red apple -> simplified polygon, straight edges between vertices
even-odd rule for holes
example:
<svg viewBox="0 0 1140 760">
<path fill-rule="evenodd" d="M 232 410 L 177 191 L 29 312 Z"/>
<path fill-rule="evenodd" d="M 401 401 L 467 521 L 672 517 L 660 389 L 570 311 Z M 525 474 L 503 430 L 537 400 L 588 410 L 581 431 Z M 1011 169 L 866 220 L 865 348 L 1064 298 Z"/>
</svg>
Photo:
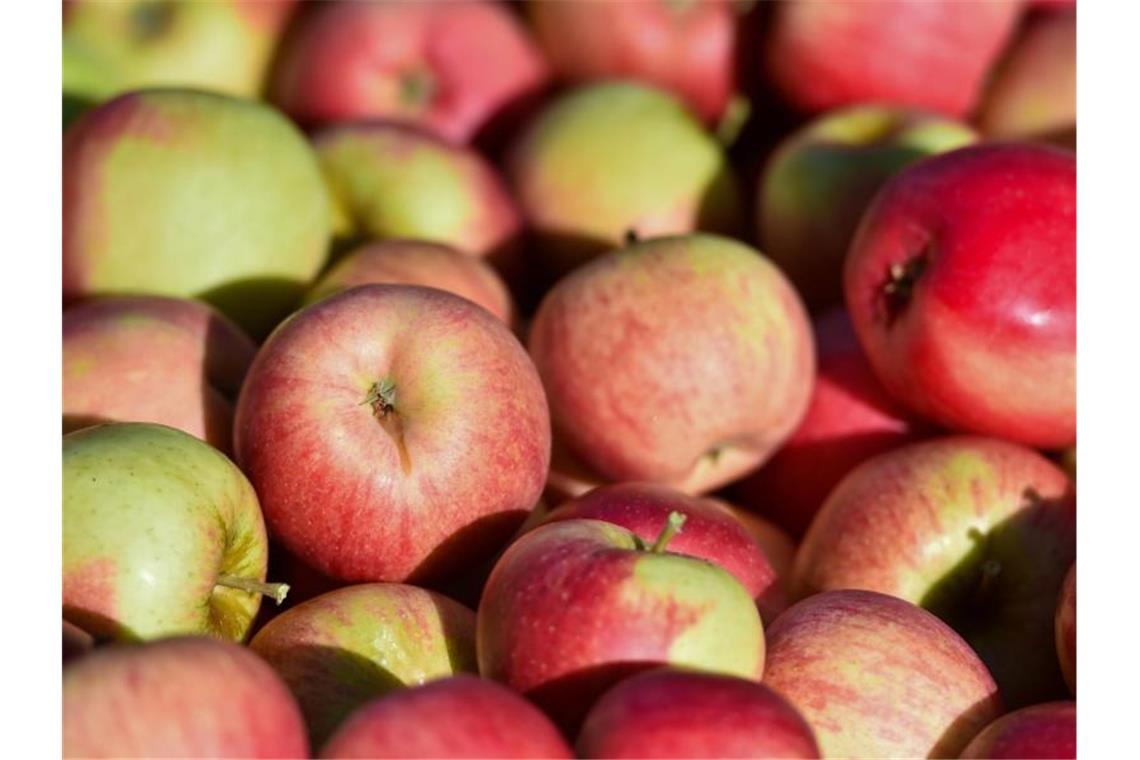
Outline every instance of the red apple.
<svg viewBox="0 0 1140 760">
<path fill-rule="evenodd" d="M 627 678 L 602 696 L 589 712 L 575 746 L 582 758 L 820 758 L 812 729 L 796 709 L 765 685 L 736 677 L 673 669 L 661 669 Z"/>
<path fill-rule="evenodd" d="M 270 530 L 297 556 L 327 576 L 350 581 L 436 579 L 491 555 L 512 534 L 541 495 L 551 452 L 549 414 L 539 377 L 521 345 L 501 321 L 466 299 L 435 289 L 403 285 L 365 285 L 334 295 L 295 314 L 268 338 L 247 375 L 235 417 L 235 448 L 239 462 L 258 491 Z"/>
<path fill-rule="evenodd" d="M 812 726 L 823 757 L 954 757 L 979 730 L 1003 712 L 996 685 L 981 660 L 955 632 L 930 613 L 895 597 L 866 591 L 846 590 L 820 593 L 795 604 L 776 620 L 768 632 L 768 655 L 764 683 L 788 700 Z"/>
<path fill-rule="evenodd" d="M 781 586 L 786 588 L 786 582 L 790 580 L 796 548 L 796 543 L 788 533 L 769 520 L 734 504 L 713 498 L 706 498 L 706 501 L 729 511 L 745 528 L 765 553 L 774 571 Z"/>
<path fill-rule="evenodd" d="M 1075 442 L 1076 266 L 1075 254 L 1076 160 L 1070 152 L 1038 145 L 993 144 L 966 148 L 929 158 L 901 171 L 880 192 L 863 219 L 846 262 L 845 293 L 853 324 L 870 362 L 888 392 L 914 410 L 952 429 L 1004 438 L 1037 447 L 1062 448 Z"/>
<path fill-rule="evenodd" d="M 64 667 L 62 694 L 63 757 L 165 757 L 308 758 L 308 743 L 298 707 L 285 686 L 264 661 L 240 645 L 204 637 L 170 638 L 145 645 L 117 645 L 93 652 Z"/>
<path fill-rule="evenodd" d="M 1066 575 L 1060 592 L 1055 615 L 1055 639 L 1057 655 L 1063 676 L 1071 694 L 1076 695 L 1076 659 L 1077 655 L 1076 642 L 1077 619 L 1076 612 L 1076 563 L 1074 563 Z"/>
<path fill-rule="evenodd" d="M 542 712 L 512 691 L 498 684 L 469 675 L 457 675 L 412 688 L 400 690 L 367 704 L 352 714 L 321 751 L 320 758 L 570 758 L 573 754 L 558 730 Z"/>
<path fill-rule="evenodd" d="M 1015 760 L 1023 758 L 1070 760 L 1077 758 L 1077 707 L 1074 701 L 1059 701 L 1022 708 L 1000 717 L 984 729 L 974 738 L 961 754 L 961 758 L 992 760 Z"/>
</svg>

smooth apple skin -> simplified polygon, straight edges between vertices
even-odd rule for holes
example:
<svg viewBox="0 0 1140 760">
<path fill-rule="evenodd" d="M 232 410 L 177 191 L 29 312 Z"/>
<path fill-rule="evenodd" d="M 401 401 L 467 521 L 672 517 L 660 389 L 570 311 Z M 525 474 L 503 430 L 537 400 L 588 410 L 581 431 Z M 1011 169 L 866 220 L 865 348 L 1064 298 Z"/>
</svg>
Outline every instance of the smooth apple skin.
<svg viewBox="0 0 1140 760">
<path fill-rule="evenodd" d="M 926 159 L 905 169 L 888 182 L 864 216 L 845 265 L 845 295 L 855 330 L 874 370 L 890 394 L 911 409 L 953 430 L 1004 438 L 1035 447 L 1060 449 L 1075 443 L 1076 295 L 1076 159 L 1072 153 L 1047 146 L 1023 144 L 989 144 L 964 148 Z"/>
<path fill-rule="evenodd" d="M 617 680 L 654 665 L 675 664 L 759 680 L 764 670 L 764 634 L 760 616 L 748 592 L 724 568 L 693 557 L 644 550 L 644 544 L 634 533 L 605 521 L 569 520 L 543 525 L 516 540 L 499 559 L 487 581 L 477 613 L 477 647 L 480 674 L 503 683 L 536 703 L 571 736 L 592 702 Z"/>
<path fill-rule="evenodd" d="M 763 549 L 731 512 L 716 504 L 663 486 L 646 483 L 624 483 L 600 487 L 558 506 L 544 519 L 544 523 L 573 519 L 602 520 L 630 530 L 651 545 L 668 521 L 671 512 L 678 512 L 686 517 L 684 528 L 667 544 L 670 552 L 697 557 L 721 566 L 733 575 L 756 601 L 763 620 L 768 623 L 787 606 L 784 589 Z"/>
<path fill-rule="evenodd" d="M 811 728 L 795 708 L 764 684 L 729 676 L 665 668 L 629 677 L 602 696 L 590 710 L 575 746 L 582 758 L 819 758 L 820 754 Z"/>
<path fill-rule="evenodd" d="M 183 430 L 226 452 L 232 444 L 233 405 L 256 348 L 251 339 L 227 318 L 201 302 L 163 297 L 125 296 L 90 300 L 65 310 L 62 318 L 63 410 L 63 433 L 101 422 L 122 421 L 154 422 Z"/>
<path fill-rule="evenodd" d="M 735 64 L 737 19 L 732 4 L 721 0 L 711 0 L 694 3 L 678 3 L 666 1 L 601 4 L 530 1 L 525 6 L 537 40 L 558 78 L 576 84 L 612 79 L 638 80 L 671 91 L 686 102 L 689 108 L 706 123 L 713 124 L 722 115 L 736 88 Z"/>
<path fill-rule="evenodd" d="M 322 594 L 275 617 L 251 640 L 250 647 L 275 669 L 297 699 L 314 746 L 321 747 L 348 715 L 370 700 L 397 689 L 476 669 L 474 613 L 451 599 L 420 588 L 399 584 L 360 584 Z"/>
<path fill-rule="evenodd" d="M 62 740 L 64 757 L 163 757 L 308 758 L 309 745 L 298 707 L 287 688 L 264 661 L 240 645 L 203 637 L 176 637 L 141 645 L 118 645 L 98 650 L 64 667 L 62 693 Z"/>
<path fill-rule="evenodd" d="M 897 2 L 850 3 L 799 1 L 780 3 L 769 22 L 764 65 L 769 78 L 790 104 L 804 112 L 813 113 L 864 102 L 879 102 L 924 109 L 956 118 L 967 118 L 976 106 L 990 68 L 1012 34 L 1021 13 L 1021 2 L 960 3 L 953 0 L 901 0 Z"/>
<path fill-rule="evenodd" d="M 500 113 L 544 88 L 548 75 L 547 64 L 519 20 L 497 2 L 410 3 L 400 2 L 325 2 L 302 21 L 283 47 L 273 81 L 272 100 L 301 123 L 322 124 L 355 120 L 395 120 L 418 125 L 452 141 L 467 142 Z"/>
<path fill-rule="evenodd" d="M 63 135 L 63 298 L 66 303 L 94 295 L 143 294 L 203 298 L 257 337 L 263 336 L 293 307 L 324 262 L 331 227 L 328 196 L 315 156 L 302 135 L 284 116 L 263 104 L 203 91 L 162 89 L 127 93 L 83 114 Z"/>
<path fill-rule="evenodd" d="M 811 725 L 823 757 L 954 757 L 985 726 L 1004 711 L 996 685 L 983 663 L 962 638 L 932 614 L 890 595 L 858 590 L 823 591 L 794 605 L 782 614 L 768 630 L 764 683 L 789 701 Z"/>
<path fill-rule="evenodd" d="M 1077 704 L 1072 701 L 1059 701 L 1026 707 L 1009 713 L 999 718 L 984 729 L 973 739 L 959 757 L 983 760 L 1013 760 L 1028 758 L 1071 760 L 1077 757 Z"/>
<path fill-rule="evenodd" d="M 183 634 L 209 634 L 241 642 L 259 608 L 259 595 L 217 584 L 222 575 L 264 582 L 267 562 L 267 537 L 256 493 L 242 472 L 223 454 L 185 432 L 149 423 L 110 423 L 80 430 L 63 436 L 63 616 L 97 637 L 131 641 Z"/>
<path fill-rule="evenodd" d="M 858 464 L 876 455 L 928 436 L 931 428 L 899 404 L 886 392 L 870 367 L 844 308 L 830 310 L 814 319 L 813 332 L 817 358 L 817 369 L 808 408 L 793 435 L 756 471 L 730 487 L 730 493 L 739 504 L 776 522 L 796 538 L 801 538 L 834 486 Z"/>
<path fill-rule="evenodd" d="M 296 313 L 267 340 L 250 369 L 239 400 L 235 420 L 235 452 L 258 493 L 271 531 L 298 557 L 329 577 L 355 582 L 440 578 L 489 557 L 514 531 L 541 496 L 550 457 L 550 417 L 539 377 L 521 345 L 501 321 L 468 300 L 436 289 L 402 285 L 364 285 L 333 296 Z M 391 393 L 389 411 L 373 393 L 386 385 Z"/>
<path fill-rule="evenodd" d="M 912 444 L 868 460 L 846 476 L 828 498 L 802 542 L 796 559 L 794 593 L 797 598 L 828 590 L 856 588 L 891 594 L 926 608 L 955 628 L 976 650 L 999 684 L 1006 706 L 1017 707 L 1054 698 L 1065 691 L 1055 655 L 1053 621 L 1059 589 L 1076 553 L 1076 504 L 1071 482 L 1054 464 L 1033 450 L 995 439 L 949 436 Z"/>
<path fill-rule="evenodd" d="M 635 244 L 590 263 L 560 281 L 545 297 L 531 325 L 528 347 L 546 387 L 556 437 L 603 482 L 651 481 L 693 493 L 702 493 L 734 480 L 763 462 L 792 432 L 807 408 L 814 369 L 814 351 L 807 316 L 794 290 L 776 267 L 752 248 L 728 238 L 699 234 L 654 239 Z"/>
<path fill-rule="evenodd" d="M 1055 616 L 1055 642 L 1058 659 L 1065 682 L 1071 694 L 1076 695 L 1076 659 L 1077 655 L 1076 640 L 1077 621 L 1076 608 L 1076 563 L 1074 562 L 1064 579 L 1059 596 Z"/>
<path fill-rule="evenodd" d="M 412 688 L 396 691 L 362 707 L 350 716 L 320 752 L 320 758 L 571 758 L 574 754 L 552 722 L 537 708 L 510 690 L 494 682 L 461 674 Z"/>
</svg>

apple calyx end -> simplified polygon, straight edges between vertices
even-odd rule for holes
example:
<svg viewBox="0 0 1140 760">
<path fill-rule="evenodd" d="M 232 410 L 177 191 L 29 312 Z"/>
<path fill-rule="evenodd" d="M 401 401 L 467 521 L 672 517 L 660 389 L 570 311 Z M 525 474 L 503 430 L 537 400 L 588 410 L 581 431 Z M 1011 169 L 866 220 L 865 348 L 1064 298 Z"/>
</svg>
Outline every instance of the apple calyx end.
<svg viewBox="0 0 1140 760">
<path fill-rule="evenodd" d="M 897 322 L 913 299 L 916 287 L 927 266 L 927 251 L 923 250 L 905 261 L 892 263 L 889 267 L 886 280 L 878 292 L 878 313 L 881 320 L 889 327 Z"/>
<path fill-rule="evenodd" d="M 426 69 L 419 68 L 408 71 L 401 75 L 399 79 L 399 101 L 407 106 L 420 107 L 426 105 L 433 99 L 437 87 L 435 77 L 432 72 Z"/>
<path fill-rule="evenodd" d="M 655 541 L 647 550 L 651 553 L 659 554 L 664 552 L 668 544 L 676 534 L 680 533 L 684 524 L 687 519 L 686 515 L 677 511 L 671 511 L 665 524 Z"/>
</svg>

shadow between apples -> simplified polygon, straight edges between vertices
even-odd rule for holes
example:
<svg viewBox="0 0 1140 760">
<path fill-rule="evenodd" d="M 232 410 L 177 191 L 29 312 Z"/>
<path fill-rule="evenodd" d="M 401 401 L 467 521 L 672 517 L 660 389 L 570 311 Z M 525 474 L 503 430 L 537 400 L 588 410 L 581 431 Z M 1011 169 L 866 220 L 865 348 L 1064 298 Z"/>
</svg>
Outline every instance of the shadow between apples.
<svg viewBox="0 0 1140 760">
<path fill-rule="evenodd" d="M 639 673 L 669 664 L 659 660 L 640 661 L 620 661 L 584 668 L 551 680 L 536 688 L 527 691 L 524 695 L 547 714 L 572 744 L 575 740 L 589 711 L 602 695 L 621 681 Z"/>
<path fill-rule="evenodd" d="M 453 533 L 433 550 L 410 575 L 406 583 L 422 586 L 448 594 L 452 593 L 461 594 L 464 602 L 474 607 L 494 560 L 512 538 L 528 514 L 528 510 L 518 509 L 480 517 Z"/>
<path fill-rule="evenodd" d="M 276 326 L 298 307 L 309 283 L 294 279 L 275 277 L 255 277 L 234 280 L 199 293 L 194 296 L 212 305 L 239 325 L 259 345 Z"/>
</svg>

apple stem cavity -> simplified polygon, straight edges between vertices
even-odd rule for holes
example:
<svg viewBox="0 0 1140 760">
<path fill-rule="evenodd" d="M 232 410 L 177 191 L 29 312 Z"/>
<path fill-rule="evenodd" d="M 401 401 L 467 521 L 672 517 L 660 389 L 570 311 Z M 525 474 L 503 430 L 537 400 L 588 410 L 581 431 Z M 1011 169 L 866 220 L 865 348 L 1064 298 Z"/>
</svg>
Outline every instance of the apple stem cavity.
<svg viewBox="0 0 1140 760">
<path fill-rule="evenodd" d="M 400 79 L 400 99 L 403 104 L 414 106 L 421 106 L 429 102 L 432 98 L 436 89 L 434 77 L 430 72 L 422 69 L 417 69 L 405 73 Z"/>
<path fill-rule="evenodd" d="M 676 534 L 680 533 L 683 526 L 687 519 L 687 515 L 673 510 L 669 515 L 665 524 L 655 541 L 649 549 L 650 553 L 663 553 L 669 543 Z"/>
<path fill-rule="evenodd" d="M 927 254 L 923 252 L 902 263 L 891 264 L 886 281 L 880 290 L 880 317 L 889 328 L 900 318 L 912 299 L 918 281 L 924 272 L 927 264 Z"/>
<path fill-rule="evenodd" d="M 624 236 L 624 241 L 626 246 L 630 246 L 640 242 L 640 236 L 636 229 L 631 227 L 626 230 Z"/>
<path fill-rule="evenodd" d="M 236 589 L 250 593 L 263 595 L 274 599 L 278 606 L 284 601 L 289 590 L 288 584 L 282 583 L 270 583 L 229 575 L 222 575 L 218 577 L 216 585 Z"/>
<path fill-rule="evenodd" d="M 411 471 L 411 461 L 407 448 L 401 419 L 396 410 L 396 384 L 390 379 L 386 378 L 372 384 L 362 404 L 370 405 L 374 415 L 382 427 L 392 439 L 397 448 L 402 471 L 406 474 Z"/>
</svg>

